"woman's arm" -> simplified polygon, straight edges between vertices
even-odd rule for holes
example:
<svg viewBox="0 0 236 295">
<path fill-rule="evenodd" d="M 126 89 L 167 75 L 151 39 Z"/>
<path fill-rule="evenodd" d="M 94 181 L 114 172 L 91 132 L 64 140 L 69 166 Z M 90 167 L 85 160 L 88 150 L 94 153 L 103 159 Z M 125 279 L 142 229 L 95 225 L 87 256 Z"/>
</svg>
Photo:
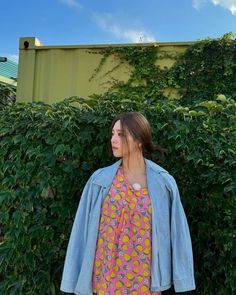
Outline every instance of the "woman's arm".
<svg viewBox="0 0 236 295">
<path fill-rule="evenodd" d="M 183 292 L 192 290 L 196 289 L 194 275 L 194 267 L 191 238 L 188 224 L 186 216 L 182 205 L 178 188 L 175 179 L 170 174 L 170 186 L 171 208 L 171 236 L 172 258 L 172 272 L 174 287 L 176 292 Z"/>
<path fill-rule="evenodd" d="M 60 290 L 66 292 L 73 293 L 77 282 L 81 267 L 85 249 L 86 245 L 87 236 L 88 230 L 89 216 L 91 203 L 92 189 L 92 182 L 93 174 L 87 182 L 83 190 L 81 197 L 75 217 L 70 236 L 66 254 L 63 272 Z"/>
</svg>

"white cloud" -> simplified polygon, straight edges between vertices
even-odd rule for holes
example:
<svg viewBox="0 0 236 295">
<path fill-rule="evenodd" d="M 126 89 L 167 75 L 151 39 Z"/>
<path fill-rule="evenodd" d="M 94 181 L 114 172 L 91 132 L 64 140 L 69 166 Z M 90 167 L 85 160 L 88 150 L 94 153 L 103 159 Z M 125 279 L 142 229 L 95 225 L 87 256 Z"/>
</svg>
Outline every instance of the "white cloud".
<svg viewBox="0 0 236 295">
<path fill-rule="evenodd" d="M 145 42 L 155 42 L 155 38 L 144 30 L 142 29 L 138 29 L 140 30 L 125 27 L 116 22 L 114 18 L 111 14 L 105 13 L 107 14 L 94 14 L 93 17 L 94 20 L 97 24 L 100 27 L 104 30 L 111 33 L 113 35 L 118 38 L 126 39 L 130 42 L 134 43 Z"/>
<path fill-rule="evenodd" d="M 203 7 L 206 3 L 208 1 L 212 2 L 214 5 L 218 5 L 224 8 L 229 10 L 233 15 L 236 15 L 236 0 L 192 0 L 192 4 L 195 9 L 198 10 Z"/>
<path fill-rule="evenodd" d="M 218 5 L 221 6 L 226 9 L 230 10 L 230 12 L 234 15 L 236 15 L 236 0 L 212 0 L 212 2 L 214 5 Z"/>
<path fill-rule="evenodd" d="M 195 9 L 198 10 L 203 7 L 206 3 L 206 0 L 192 0 L 192 4 Z"/>
<path fill-rule="evenodd" d="M 65 4 L 70 7 L 79 11 L 82 9 L 82 5 L 80 4 L 75 0 L 59 0 L 61 3 Z"/>
</svg>

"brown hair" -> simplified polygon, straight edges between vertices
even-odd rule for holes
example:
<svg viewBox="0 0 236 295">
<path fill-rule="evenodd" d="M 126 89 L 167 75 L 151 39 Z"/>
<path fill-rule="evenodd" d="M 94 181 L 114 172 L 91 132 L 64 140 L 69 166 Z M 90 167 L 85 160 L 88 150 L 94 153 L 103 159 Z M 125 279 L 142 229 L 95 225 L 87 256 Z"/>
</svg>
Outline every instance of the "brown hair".
<svg viewBox="0 0 236 295">
<path fill-rule="evenodd" d="M 127 144 L 126 130 L 127 131 L 128 131 L 134 139 L 141 143 L 143 157 L 153 160 L 152 152 L 157 151 L 155 150 L 159 151 L 162 157 L 164 156 L 164 151 L 165 150 L 160 147 L 155 145 L 152 140 L 151 129 L 150 125 L 147 119 L 144 115 L 139 112 L 126 112 L 124 113 L 118 114 L 114 120 L 112 122 L 110 129 L 109 135 L 109 139 L 111 138 L 112 134 L 112 130 L 115 124 L 119 119 L 120 121 L 122 131 L 123 130 L 124 134 L 124 138 Z"/>
</svg>

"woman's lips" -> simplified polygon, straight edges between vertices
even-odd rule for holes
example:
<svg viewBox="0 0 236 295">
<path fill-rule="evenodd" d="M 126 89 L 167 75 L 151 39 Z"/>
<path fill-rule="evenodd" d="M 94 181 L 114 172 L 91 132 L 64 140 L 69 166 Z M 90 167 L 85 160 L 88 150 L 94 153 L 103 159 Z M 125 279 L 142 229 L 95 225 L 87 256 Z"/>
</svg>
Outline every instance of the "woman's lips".
<svg viewBox="0 0 236 295">
<path fill-rule="evenodd" d="M 117 150 L 119 148 L 115 147 L 112 147 L 112 150 Z"/>
</svg>

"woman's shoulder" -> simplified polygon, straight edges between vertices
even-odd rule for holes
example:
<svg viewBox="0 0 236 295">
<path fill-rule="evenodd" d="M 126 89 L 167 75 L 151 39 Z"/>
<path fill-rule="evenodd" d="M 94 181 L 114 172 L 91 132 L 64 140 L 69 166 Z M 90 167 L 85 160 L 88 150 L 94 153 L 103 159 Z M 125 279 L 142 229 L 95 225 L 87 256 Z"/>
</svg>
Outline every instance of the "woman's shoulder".
<svg viewBox="0 0 236 295">
<path fill-rule="evenodd" d="M 146 166 L 152 170 L 153 172 L 158 173 L 170 173 L 167 170 L 155 162 L 154 162 L 151 160 L 145 158 Z"/>
<path fill-rule="evenodd" d="M 146 160 L 146 163 L 148 167 L 152 170 L 154 177 L 161 177 L 163 182 L 168 186 L 166 187 L 172 188 L 177 186 L 175 179 L 171 173 L 167 170 L 158 164 L 150 160 Z"/>
<path fill-rule="evenodd" d="M 95 170 L 91 176 L 91 179 L 93 183 L 96 183 L 102 185 L 109 185 L 113 178 L 121 162 L 121 160 L 119 160 L 114 163 L 108 166 L 103 167 L 96 170 Z"/>
</svg>

